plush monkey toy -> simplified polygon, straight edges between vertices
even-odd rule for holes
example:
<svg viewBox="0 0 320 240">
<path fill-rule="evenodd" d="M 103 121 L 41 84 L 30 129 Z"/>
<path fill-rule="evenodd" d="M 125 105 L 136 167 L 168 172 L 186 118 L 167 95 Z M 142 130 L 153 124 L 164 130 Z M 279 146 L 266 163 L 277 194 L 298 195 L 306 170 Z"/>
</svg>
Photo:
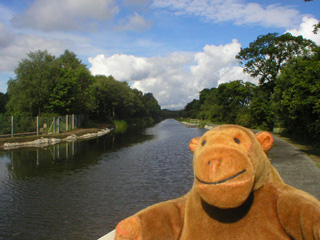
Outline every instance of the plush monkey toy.
<svg viewBox="0 0 320 240">
<path fill-rule="evenodd" d="M 285 184 L 276 170 L 271 164 L 266 154 L 272 147 L 274 141 L 270 133 L 262 132 L 255 135 L 246 128 L 234 125 L 221 125 L 207 132 L 201 137 L 193 139 L 190 143 L 189 148 L 194 154 L 193 162 L 194 174 L 194 183 L 192 189 L 185 195 L 179 198 L 151 206 L 120 222 L 116 228 L 115 240 L 220 240 L 281 239 L 320 239 L 320 202 L 310 195 Z"/>
</svg>

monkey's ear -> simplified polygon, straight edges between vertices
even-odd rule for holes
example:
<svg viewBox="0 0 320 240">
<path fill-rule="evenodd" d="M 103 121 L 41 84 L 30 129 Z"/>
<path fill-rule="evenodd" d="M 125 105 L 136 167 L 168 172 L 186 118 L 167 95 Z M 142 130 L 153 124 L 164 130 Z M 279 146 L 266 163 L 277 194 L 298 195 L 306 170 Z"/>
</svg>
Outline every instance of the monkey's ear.
<svg viewBox="0 0 320 240">
<path fill-rule="evenodd" d="M 264 132 L 260 132 L 255 135 L 257 140 L 258 140 L 262 148 L 265 153 L 269 153 L 267 152 L 272 148 L 274 141 L 274 140 L 271 134 L 267 132 L 263 131 Z"/>
<path fill-rule="evenodd" d="M 193 153 L 194 153 L 199 142 L 199 139 L 202 137 L 198 137 L 194 138 L 190 141 L 189 146 L 190 151 Z"/>
</svg>

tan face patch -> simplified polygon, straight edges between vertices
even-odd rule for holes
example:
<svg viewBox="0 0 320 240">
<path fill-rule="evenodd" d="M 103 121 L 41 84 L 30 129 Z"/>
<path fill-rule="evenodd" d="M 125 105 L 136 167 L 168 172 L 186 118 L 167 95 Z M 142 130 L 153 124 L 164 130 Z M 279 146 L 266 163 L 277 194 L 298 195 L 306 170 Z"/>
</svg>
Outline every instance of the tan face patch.
<svg viewBox="0 0 320 240">
<path fill-rule="evenodd" d="M 248 155 L 252 143 L 251 139 L 247 133 L 241 129 L 235 128 L 227 128 L 216 131 L 210 131 L 205 134 L 199 139 L 197 139 L 197 147 L 194 156 L 194 171 L 197 190 L 204 201 L 214 206 L 222 208 L 230 208 L 240 206 L 247 198 L 252 190 L 254 182 L 254 176 L 252 162 Z"/>
</svg>

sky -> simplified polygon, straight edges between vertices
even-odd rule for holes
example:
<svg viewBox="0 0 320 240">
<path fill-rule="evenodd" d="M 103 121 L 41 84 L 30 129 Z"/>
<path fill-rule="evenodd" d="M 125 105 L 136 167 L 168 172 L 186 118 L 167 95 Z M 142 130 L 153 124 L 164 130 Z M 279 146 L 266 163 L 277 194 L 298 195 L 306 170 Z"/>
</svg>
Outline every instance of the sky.
<svg viewBox="0 0 320 240">
<path fill-rule="evenodd" d="M 312 34 L 313 27 L 320 19 L 320 7 L 319 0 L 308 2 L 300 0 L 169 0 L 30 0 L 0 0 L 0 92 L 7 93 L 7 81 L 15 76 L 14 70 L 22 59 L 26 58 L 30 51 L 45 50 L 58 57 L 67 49 L 75 53 L 87 67 L 93 75 L 102 74 L 107 76 L 112 75 L 117 81 L 127 81 L 131 87 L 146 93 L 151 91 L 163 109 L 182 109 L 186 104 L 199 97 L 199 92 L 205 88 L 213 88 L 222 83 L 238 80 L 258 82 L 243 71 L 235 57 L 241 48 L 245 48 L 260 35 L 276 32 L 280 34 L 288 32 L 296 36 L 300 35 L 313 41 L 320 45 L 320 34 Z"/>
</svg>

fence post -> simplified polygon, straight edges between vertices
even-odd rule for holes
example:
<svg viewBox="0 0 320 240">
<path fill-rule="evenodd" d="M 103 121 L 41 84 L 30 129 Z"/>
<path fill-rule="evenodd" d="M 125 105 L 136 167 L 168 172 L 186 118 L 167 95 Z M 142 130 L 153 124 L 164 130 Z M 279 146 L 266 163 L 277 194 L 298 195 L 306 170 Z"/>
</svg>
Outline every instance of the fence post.
<svg viewBox="0 0 320 240">
<path fill-rule="evenodd" d="M 14 137 L 14 118 L 15 117 L 11 116 L 11 137 Z"/>
<path fill-rule="evenodd" d="M 53 132 L 55 135 L 56 131 L 56 120 L 55 122 L 56 118 L 54 116 L 53 118 Z"/>
<path fill-rule="evenodd" d="M 68 113 L 66 116 L 66 131 L 68 131 Z"/>
<path fill-rule="evenodd" d="M 38 136 L 39 134 L 39 116 L 37 116 L 36 119 L 36 130 Z"/>
<path fill-rule="evenodd" d="M 60 132 L 60 117 L 58 117 L 58 135 Z"/>
<path fill-rule="evenodd" d="M 72 114 L 72 130 L 74 130 L 75 125 L 75 121 L 74 114 Z"/>
</svg>

